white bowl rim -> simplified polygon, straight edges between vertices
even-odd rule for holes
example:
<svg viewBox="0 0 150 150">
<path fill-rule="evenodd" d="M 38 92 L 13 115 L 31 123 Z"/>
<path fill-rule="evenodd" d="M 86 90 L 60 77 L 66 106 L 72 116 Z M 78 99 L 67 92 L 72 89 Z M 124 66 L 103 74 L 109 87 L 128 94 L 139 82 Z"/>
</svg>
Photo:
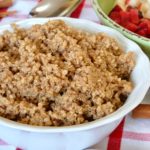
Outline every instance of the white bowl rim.
<svg viewBox="0 0 150 150">
<path fill-rule="evenodd" d="M 122 118 L 132 110 L 139 104 L 140 104 L 146 93 L 143 93 L 140 100 L 132 102 L 132 105 L 127 105 L 125 104 L 116 111 L 113 113 L 107 116 L 88 123 L 81 124 L 77 125 L 70 126 L 56 127 L 50 127 L 36 126 L 28 125 L 20 123 L 1 117 L 0 118 L 0 125 L 12 128 L 19 130 L 22 130 L 28 132 L 47 133 L 66 132 L 71 132 L 88 130 L 94 128 L 116 121 Z M 15 23 L 19 25 L 34 22 L 46 22 L 50 20 L 58 20 L 69 21 L 73 21 L 77 23 L 79 22 L 83 24 L 88 24 L 89 26 L 98 27 L 104 28 L 110 30 L 114 32 L 121 38 L 125 41 L 126 41 L 135 45 L 140 53 L 141 57 L 143 57 L 146 63 L 148 71 L 149 77 L 150 75 L 150 65 L 148 57 L 147 57 L 138 45 L 125 37 L 119 32 L 109 27 L 92 22 L 88 20 L 80 19 L 76 19 L 65 17 L 56 17 L 52 18 L 34 18 L 28 19 L 21 21 Z M 144 90 L 147 91 L 150 86 L 150 79 L 144 82 L 145 87 Z M 9 24 L 7 25 L 0 26 L 0 31 L 8 28 L 10 26 Z"/>
</svg>

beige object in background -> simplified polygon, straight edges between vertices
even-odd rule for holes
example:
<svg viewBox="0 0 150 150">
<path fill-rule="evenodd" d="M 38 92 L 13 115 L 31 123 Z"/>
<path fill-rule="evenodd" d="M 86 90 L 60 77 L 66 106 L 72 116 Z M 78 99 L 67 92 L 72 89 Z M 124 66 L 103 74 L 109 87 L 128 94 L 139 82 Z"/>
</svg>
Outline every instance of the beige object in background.
<svg viewBox="0 0 150 150">
<path fill-rule="evenodd" d="M 137 118 L 150 119 L 150 104 L 141 104 L 133 110 L 132 115 L 133 118 Z"/>
<path fill-rule="evenodd" d="M 10 7 L 12 5 L 14 0 L 0 0 L 0 8 Z"/>
<path fill-rule="evenodd" d="M 150 119 L 150 88 L 146 95 L 142 103 L 134 109 L 132 113 L 132 117 L 136 119 L 141 118 L 146 119 Z"/>
</svg>

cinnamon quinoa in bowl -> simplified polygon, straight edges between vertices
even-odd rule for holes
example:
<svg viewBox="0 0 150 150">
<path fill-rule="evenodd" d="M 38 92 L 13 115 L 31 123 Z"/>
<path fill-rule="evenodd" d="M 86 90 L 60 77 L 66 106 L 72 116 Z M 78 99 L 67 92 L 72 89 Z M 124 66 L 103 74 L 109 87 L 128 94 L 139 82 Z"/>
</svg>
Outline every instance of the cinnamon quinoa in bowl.
<svg viewBox="0 0 150 150">
<path fill-rule="evenodd" d="M 42 25 L 35 25 L 27 29 L 17 27 L 17 26 L 13 24 L 14 32 L 6 31 L 0 36 L 0 116 L 19 122 L 32 125 L 45 126 L 65 126 L 79 124 L 95 120 L 110 114 L 123 105 L 127 97 L 133 89 L 133 85 L 129 78 L 135 64 L 133 52 L 124 52 L 116 41 L 103 33 L 88 33 L 71 27 L 60 20 L 54 20 Z"/>
</svg>

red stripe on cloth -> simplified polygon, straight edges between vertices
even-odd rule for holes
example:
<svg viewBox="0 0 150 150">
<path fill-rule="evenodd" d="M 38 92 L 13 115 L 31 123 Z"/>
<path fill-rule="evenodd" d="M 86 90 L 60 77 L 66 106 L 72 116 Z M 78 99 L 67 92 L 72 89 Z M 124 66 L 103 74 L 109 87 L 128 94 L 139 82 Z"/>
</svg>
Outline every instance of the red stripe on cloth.
<svg viewBox="0 0 150 150">
<path fill-rule="evenodd" d="M 71 15 L 72 18 L 79 18 L 80 15 L 84 5 L 85 1 L 86 0 L 82 0 L 81 4 L 79 6 Z"/>
<path fill-rule="evenodd" d="M 144 141 L 150 141 L 150 133 L 137 133 L 128 131 L 124 131 L 123 136 L 123 138 L 135 140 Z"/>
<path fill-rule="evenodd" d="M 21 150 L 23 149 L 17 148 L 15 149 L 17 150 Z"/>
<path fill-rule="evenodd" d="M 123 129 L 125 120 L 124 118 L 117 128 L 113 131 L 109 137 L 108 145 L 107 150 L 120 150 L 121 145 L 121 141 L 123 132 Z"/>
</svg>

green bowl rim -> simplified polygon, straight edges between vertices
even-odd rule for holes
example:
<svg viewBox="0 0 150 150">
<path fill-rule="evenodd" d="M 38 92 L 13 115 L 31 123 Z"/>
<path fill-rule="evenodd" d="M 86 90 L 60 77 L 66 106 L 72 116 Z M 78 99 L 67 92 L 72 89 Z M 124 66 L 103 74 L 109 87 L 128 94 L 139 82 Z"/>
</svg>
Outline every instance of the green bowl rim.
<svg viewBox="0 0 150 150">
<path fill-rule="evenodd" d="M 128 34 L 130 34 L 136 38 L 140 39 L 141 41 L 141 39 L 145 41 L 146 42 L 150 42 L 150 38 L 147 38 L 137 34 L 123 27 L 114 21 L 107 15 L 106 14 L 102 9 L 98 3 L 98 0 L 92 0 L 93 7 L 95 8 L 97 12 L 101 14 L 103 17 L 104 18 L 109 21 L 112 25 L 118 28 L 119 28 Z"/>
</svg>

